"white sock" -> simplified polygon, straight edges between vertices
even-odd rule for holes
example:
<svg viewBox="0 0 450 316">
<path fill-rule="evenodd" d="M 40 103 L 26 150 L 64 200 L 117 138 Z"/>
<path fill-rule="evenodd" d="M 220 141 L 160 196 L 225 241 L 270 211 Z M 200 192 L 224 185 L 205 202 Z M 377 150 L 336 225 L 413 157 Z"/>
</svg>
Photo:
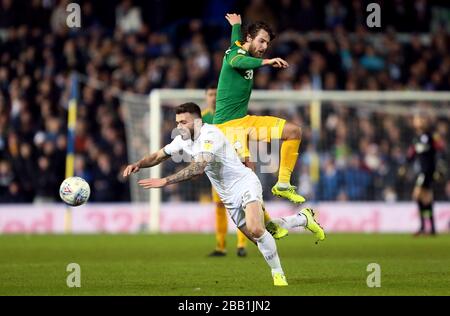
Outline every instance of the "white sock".
<svg viewBox="0 0 450 316">
<path fill-rule="evenodd" d="M 277 251 L 276 242 L 272 235 L 266 230 L 261 237 L 256 239 L 257 245 L 264 258 L 272 270 L 272 274 L 276 273 L 280 273 L 284 274 Z"/>
<path fill-rule="evenodd" d="M 307 222 L 306 216 L 300 213 L 297 213 L 297 214 L 289 216 L 278 218 L 276 218 L 272 219 L 272 222 L 284 228 L 289 230 L 294 228 L 296 227 L 305 226 Z"/>
<path fill-rule="evenodd" d="M 285 190 L 289 188 L 290 187 L 290 183 L 285 183 L 279 182 L 278 181 L 277 186 L 279 189 L 283 189 Z"/>
</svg>

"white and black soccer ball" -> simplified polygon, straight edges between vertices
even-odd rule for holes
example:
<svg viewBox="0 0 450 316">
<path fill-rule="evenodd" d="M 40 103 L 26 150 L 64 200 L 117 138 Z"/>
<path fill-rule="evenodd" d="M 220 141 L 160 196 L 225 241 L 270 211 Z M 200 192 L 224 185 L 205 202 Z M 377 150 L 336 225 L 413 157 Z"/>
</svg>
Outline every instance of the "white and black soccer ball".
<svg viewBox="0 0 450 316">
<path fill-rule="evenodd" d="M 63 181 L 60 187 L 59 193 L 62 200 L 67 204 L 71 206 L 78 206 L 86 203 L 90 196 L 90 187 L 88 183 L 82 178 L 78 177 L 69 177 Z"/>
</svg>

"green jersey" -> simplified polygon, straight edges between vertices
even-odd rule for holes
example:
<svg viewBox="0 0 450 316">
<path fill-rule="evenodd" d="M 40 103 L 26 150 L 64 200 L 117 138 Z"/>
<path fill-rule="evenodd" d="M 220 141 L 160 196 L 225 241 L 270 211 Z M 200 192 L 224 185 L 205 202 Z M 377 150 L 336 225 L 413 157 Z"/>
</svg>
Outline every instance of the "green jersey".
<svg viewBox="0 0 450 316">
<path fill-rule="evenodd" d="M 202 113 L 202 121 L 205 123 L 209 124 L 213 124 L 214 114 L 214 113 L 211 109 L 207 108 Z"/>
<path fill-rule="evenodd" d="M 242 46 L 239 41 L 240 37 L 240 24 L 235 24 L 232 29 L 231 46 L 225 53 L 222 66 L 217 89 L 216 110 L 214 118 L 214 124 L 220 124 L 234 119 L 241 118 L 247 115 L 249 101 L 253 84 L 253 70 L 262 66 L 263 59 L 251 57 L 248 52 Z"/>
</svg>

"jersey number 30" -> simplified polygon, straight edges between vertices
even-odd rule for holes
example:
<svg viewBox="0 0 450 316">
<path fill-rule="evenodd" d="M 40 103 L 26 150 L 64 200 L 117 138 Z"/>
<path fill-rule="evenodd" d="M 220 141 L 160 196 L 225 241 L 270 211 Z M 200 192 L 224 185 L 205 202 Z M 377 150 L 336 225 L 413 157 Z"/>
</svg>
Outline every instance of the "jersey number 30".
<svg viewBox="0 0 450 316">
<path fill-rule="evenodd" d="M 248 80 L 252 80 L 253 78 L 253 70 L 247 70 L 245 73 L 245 74 L 244 78 Z"/>
</svg>

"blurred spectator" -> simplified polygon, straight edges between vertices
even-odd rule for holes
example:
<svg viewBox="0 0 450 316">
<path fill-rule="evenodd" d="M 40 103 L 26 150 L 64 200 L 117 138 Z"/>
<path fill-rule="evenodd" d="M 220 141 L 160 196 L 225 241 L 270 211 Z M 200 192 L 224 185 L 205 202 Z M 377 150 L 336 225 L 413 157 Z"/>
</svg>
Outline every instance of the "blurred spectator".
<svg viewBox="0 0 450 316">
<path fill-rule="evenodd" d="M 35 187 L 33 184 L 33 180 L 36 175 L 37 166 L 36 163 L 34 155 L 33 157 L 32 146 L 28 143 L 22 143 L 20 146 L 20 157 L 14 160 L 14 169 L 18 178 L 20 185 L 22 189 L 23 198 L 24 202 L 33 202 L 35 191 Z"/>
<path fill-rule="evenodd" d="M 42 156 L 38 158 L 38 170 L 36 175 L 31 181 L 35 180 L 35 195 L 34 202 L 37 203 L 55 202 L 59 191 L 59 179 L 57 175 L 52 168 L 51 164 L 51 160 L 46 156 Z"/>
<path fill-rule="evenodd" d="M 13 1 L 11 0 L 1 0 L 0 5 L 0 32 L 6 31 L 7 27 L 15 26 L 17 22 L 17 12 L 15 8 L 13 6 Z"/>
<path fill-rule="evenodd" d="M 18 193 L 18 185 L 16 181 L 15 176 L 11 167 L 11 165 L 8 161 L 0 160 L 0 203 L 9 203 L 14 202 Z"/>
<path fill-rule="evenodd" d="M 74 161 L 74 175 L 80 177 L 84 179 L 89 183 L 92 183 L 93 179 L 92 173 L 90 171 L 87 166 L 86 160 L 84 156 L 80 155 L 76 155 Z"/>
<path fill-rule="evenodd" d="M 370 71 L 379 71 L 383 69 L 384 67 L 384 63 L 383 59 L 378 56 L 376 56 L 374 47 L 368 46 L 366 49 L 364 56 L 361 57 L 360 62 L 362 66 L 366 69 Z"/>
<path fill-rule="evenodd" d="M 94 168 L 94 177 L 92 191 L 93 189 L 93 194 L 94 201 L 99 201 L 106 202 L 115 201 L 117 196 L 120 196 L 120 192 L 118 192 L 118 174 L 116 174 L 112 168 L 110 156 L 103 153 L 99 154 L 97 163 Z"/>
<path fill-rule="evenodd" d="M 324 164 L 323 172 L 321 173 L 319 185 L 317 189 L 318 195 L 317 199 L 320 200 L 329 201 L 336 200 L 338 196 L 339 192 L 339 188 L 341 187 L 340 182 L 341 180 L 335 165 L 331 159 L 327 159 Z"/>
<path fill-rule="evenodd" d="M 70 94 L 70 71 L 77 70 L 81 75 L 75 146 L 75 173 L 91 183 L 94 201 L 124 201 L 130 199 L 128 185 L 119 175 L 127 160 L 127 148 L 133 148 L 145 155 L 149 127 L 144 116 L 132 122 L 147 135 L 142 139 L 133 139 L 129 145 L 125 141 L 124 121 L 129 105 L 118 98 L 120 91 L 147 95 L 153 88 L 184 88 L 203 89 L 209 82 L 218 78 L 224 52 L 229 45 L 230 27 L 223 18 L 222 8 L 240 8 L 244 23 L 254 20 L 263 20 L 277 28 L 277 38 L 271 45 L 269 56 L 280 55 L 288 60 L 292 67 L 282 72 L 264 67 L 255 72 L 254 88 L 296 90 L 408 90 L 449 91 L 450 87 L 449 21 L 439 18 L 439 26 L 430 30 L 431 15 L 447 3 L 443 0 L 388 1 L 382 3 L 382 32 L 373 33 L 365 28 L 365 7 L 362 1 L 261 0 L 218 2 L 195 1 L 185 13 L 172 10 L 173 0 L 161 1 L 127 0 L 115 2 L 116 6 L 95 1 L 82 1 L 82 30 L 75 33 L 66 32 L 67 1 L 19 0 L 0 0 L 0 202 L 54 201 L 57 197 L 59 184 L 64 178 L 68 99 Z M 404 166 L 405 144 L 411 131 L 410 112 L 390 112 L 396 105 L 385 104 L 381 107 L 355 103 L 351 105 L 334 102 L 322 102 L 322 131 L 312 131 L 309 126 L 310 108 L 293 105 L 288 111 L 275 109 L 266 114 L 295 117 L 304 129 L 301 157 L 310 155 L 313 145 L 321 162 L 318 181 L 310 174 L 312 160 L 304 159 L 296 171 L 301 191 L 316 199 L 335 200 L 382 199 L 389 201 L 409 199 L 414 179 L 410 170 Z M 196 200 L 208 182 L 199 180 L 193 193 L 192 184 L 181 183 L 164 189 L 164 200 Z M 450 149 L 449 118 L 441 113 L 436 119 L 438 132 Z M 170 140 L 170 132 L 174 126 L 172 112 L 164 110 L 163 133 L 164 143 Z M 438 199 L 449 199 L 450 186 L 445 175 L 436 194 Z M 167 162 L 163 167 L 163 174 L 170 173 L 182 166 Z M 263 183 L 272 183 L 274 175 L 266 174 L 261 176 Z M 450 161 L 447 151 L 442 161 Z M 441 104 L 432 104 L 433 109 L 438 109 Z M 424 104 L 409 103 L 416 108 Z M 264 198 L 273 198 L 269 191 Z"/>
<path fill-rule="evenodd" d="M 116 25 L 118 29 L 125 33 L 130 33 L 139 31 L 142 26 L 141 8 L 134 6 L 131 0 L 123 0 L 120 4 L 116 9 Z"/>
<path fill-rule="evenodd" d="M 250 3 L 244 12 L 244 16 L 246 20 L 244 22 L 248 22 L 248 23 L 252 22 L 263 21 L 269 24 L 275 29 L 277 29 L 277 21 L 270 8 L 267 4 L 265 0 L 250 0 Z"/>
<path fill-rule="evenodd" d="M 326 26 L 330 29 L 334 29 L 335 27 L 343 25 L 346 17 L 347 15 L 347 9 L 341 4 L 339 0 L 332 0 L 326 5 L 325 10 L 325 22 Z"/>
<path fill-rule="evenodd" d="M 300 6 L 297 10 L 295 7 L 292 8 L 293 18 L 290 20 L 293 25 L 295 29 L 297 29 L 302 32 L 311 31 L 317 29 L 319 24 L 318 19 L 318 15 L 313 5 L 311 0 L 300 0 Z M 283 22 L 289 26 L 290 26 L 290 23 L 286 21 Z"/>
<path fill-rule="evenodd" d="M 68 13 L 66 10 L 67 6 L 70 2 L 67 0 L 59 0 L 58 5 L 53 9 L 50 22 L 52 31 L 53 33 L 58 34 L 63 30 L 67 29 L 67 25 L 66 21 L 67 19 Z"/>
</svg>

